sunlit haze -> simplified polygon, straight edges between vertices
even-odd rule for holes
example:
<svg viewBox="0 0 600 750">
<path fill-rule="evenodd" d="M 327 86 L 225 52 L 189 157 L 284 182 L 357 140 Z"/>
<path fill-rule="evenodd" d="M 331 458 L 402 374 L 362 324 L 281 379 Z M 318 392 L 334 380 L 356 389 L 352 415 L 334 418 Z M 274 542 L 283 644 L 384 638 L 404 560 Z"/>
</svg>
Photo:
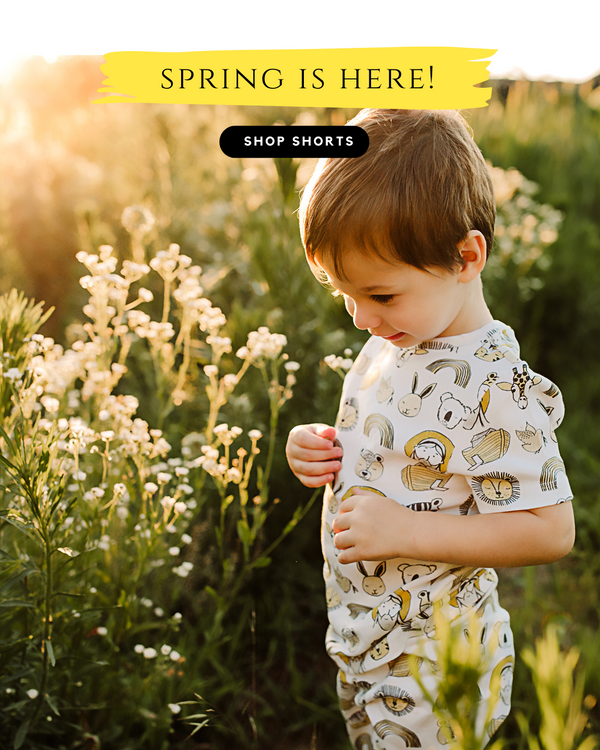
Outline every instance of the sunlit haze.
<svg viewBox="0 0 600 750">
<path fill-rule="evenodd" d="M 419 4 L 387 0 L 376 4 L 376 12 L 352 11 L 352 7 L 307 0 L 284 9 L 279 0 L 259 0 L 253 3 L 232 2 L 225 4 L 190 3 L 183 0 L 171 0 L 167 9 L 160 4 L 154 12 L 151 4 L 111 0 L 92 6 L 71 0 L 59 0 L 51 4 L 26 4 L 5 11 L 0 36 L 0 76 L 6 80 L 20 58 L 41 54 L 49 62 L 61 55 L 102 55 L 111 51 L 130 50 L 183 51 L 210 49 L 257 49 L 398 46 L 440 46 L 498 48 L 489 65 L 491 77 L 525 77 L 533 79 L 584 81 L 600 72 L 600 59 L 597 42 L 597 25 L 590 16 L 590 4 L 581 0 L 572 0 L 568 5 L 550 0 L 542 5 L 514 0 L 485 5 L 471 0 L 457 4 L 430 0 L 425 12 Z"/>
</svg>

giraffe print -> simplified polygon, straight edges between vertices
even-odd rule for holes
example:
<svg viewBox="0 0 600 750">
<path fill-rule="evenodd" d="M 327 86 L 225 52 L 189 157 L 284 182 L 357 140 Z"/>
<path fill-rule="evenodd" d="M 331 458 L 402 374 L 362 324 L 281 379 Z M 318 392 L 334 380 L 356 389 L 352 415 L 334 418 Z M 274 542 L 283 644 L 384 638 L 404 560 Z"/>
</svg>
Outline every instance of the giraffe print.
<svg viewBox="0 0 600 750">
<path fill-rule="evenodd" d="M 505 381 L 497 383 L 498 387 L 503 390 L 510 390 L 514 400 L 520 409 L 526 409 L 528 405 L 528 399 L 527 392 L 533 386 L 541 382 L 541 378 L 538 374 L 532 378 L 528 372 L 527 364 L 523 363 L 521 372 L 519 372 L 517 367 L 513 367 L 513 379 L 511 383 Z"/>
</svg>

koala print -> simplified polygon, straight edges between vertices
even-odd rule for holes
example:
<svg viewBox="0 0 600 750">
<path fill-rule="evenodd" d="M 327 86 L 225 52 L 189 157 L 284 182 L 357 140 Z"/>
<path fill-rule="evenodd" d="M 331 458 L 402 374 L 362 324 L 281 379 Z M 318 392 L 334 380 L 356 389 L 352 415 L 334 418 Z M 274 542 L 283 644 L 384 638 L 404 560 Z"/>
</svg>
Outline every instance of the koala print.
<svg viewBox="0 0 600 750">
<path fill-rule="evenodd" d="M 398 566 L 398 570 L 401 574 L 403 583 L 406 585 L 418 579 L 418 578 L 426 576 L 436 571 L 436 565 L 422 564 L 415 564 L 403 563 Z"/>
<path fill-rule="evenodd" d="M 449 429 L 453 429 L 463 421 L 465 421 L 470 417 L 472 410 L 453 397 L 451 393 L 448 392 L 441 395 L 441 401 L 437 416 L 440 423 L 445 427 Z"/>
</svg>

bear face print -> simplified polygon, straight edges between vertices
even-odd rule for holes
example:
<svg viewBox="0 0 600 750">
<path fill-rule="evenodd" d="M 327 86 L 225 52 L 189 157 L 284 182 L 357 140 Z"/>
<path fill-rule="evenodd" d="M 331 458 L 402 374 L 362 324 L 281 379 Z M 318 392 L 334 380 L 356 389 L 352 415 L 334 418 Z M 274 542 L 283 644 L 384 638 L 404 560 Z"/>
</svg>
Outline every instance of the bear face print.
<svg viewBox="0 0 600 750">
<path fill-rule="evenodd" d="M 374 481 L 381 477 L 384 469 L 384 460 L 382 456 L 366 448 L 362 448 L 355 467 L 355 472 L 359 477 L 368 481 Z"/>
</svg>

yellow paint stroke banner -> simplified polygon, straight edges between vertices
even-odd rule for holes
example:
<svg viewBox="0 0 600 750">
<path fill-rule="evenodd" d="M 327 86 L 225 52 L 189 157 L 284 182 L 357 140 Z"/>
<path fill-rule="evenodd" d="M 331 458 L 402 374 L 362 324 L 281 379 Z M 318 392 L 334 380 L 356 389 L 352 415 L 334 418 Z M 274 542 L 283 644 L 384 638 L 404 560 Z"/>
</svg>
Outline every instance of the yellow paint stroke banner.
<svg viewBox="0 0 600 750">
<path fill-rule="evenodd" d="M 179 103 L 274 106 L 359 108 L 368 107 L 428 109 L 466 109 L 486 106 L 491 95 L 491 88 L 475 86 L 487 80 L 489 59 L 497 50 L 447 47 L 398 47 L 394 48 L 352 48 L 348 49 L 166 52 L 125 51 L 108 53 L 101 68 L 107 77 L 99 91 L 106 95 L 97 102 Z"/>
</svg>

